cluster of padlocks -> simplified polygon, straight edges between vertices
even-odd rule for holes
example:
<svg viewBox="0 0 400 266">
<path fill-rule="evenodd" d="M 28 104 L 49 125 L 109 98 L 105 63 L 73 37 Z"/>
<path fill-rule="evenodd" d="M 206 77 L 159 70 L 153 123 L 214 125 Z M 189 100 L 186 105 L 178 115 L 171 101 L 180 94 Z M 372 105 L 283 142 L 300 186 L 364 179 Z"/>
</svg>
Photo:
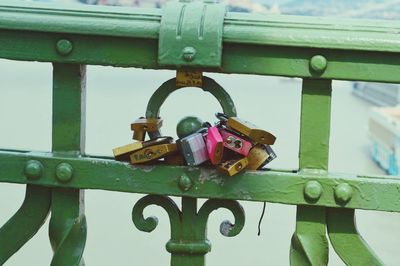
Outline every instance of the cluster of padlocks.
<svg viewBox="0 0 400 266">
<path fill-rule="evenodd" d="M 153 118 L 140 118 L 130 125 L 134 133 L 133 138 L 136 142 L 120 147 L 113 149 L 114 156 L 117 160 L 128 161 L 133 164 L 142 164 L 162 160 L 166 163 L 170 164 L 179 165 L 198 166 L 207 163 L 216 167 L 219 171 L 231 176 L 235 175 L 245 169 L 252 170 L 256 170 L 261 168 L 274 159 L 276 156 L 270 145 L 273 145 L 276 139 L 274 135 L 252 124 L 237 117 L 229 117 L 222 113 L 217 113 L 216 116 L 219 121 L 213 125 L 207 122 L 203 123 L 196 118 L 192 117 L 185 118 L 178 124 L 177 131 L 179 139 L 174 143 L 172 137 L 161 136 L 160 129 L 162 125 L 162 120 Z M 151 140 L 145 140 L 146 133 Z"/>
</svg>

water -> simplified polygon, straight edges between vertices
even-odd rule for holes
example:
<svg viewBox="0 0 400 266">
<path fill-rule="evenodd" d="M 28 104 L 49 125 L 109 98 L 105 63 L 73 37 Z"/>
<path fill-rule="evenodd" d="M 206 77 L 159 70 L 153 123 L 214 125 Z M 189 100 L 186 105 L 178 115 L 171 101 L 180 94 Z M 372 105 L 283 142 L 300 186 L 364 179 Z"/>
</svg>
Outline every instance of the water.
<svg viewBox="0 0 400 266">
<path fill-rule="evenodd" d="M 87 265 L 169 265 L 169 255 L 165 250 L 165 244 L 169 238 L 169 222 L 166 214 L 157 207 L 146 208 L 145 215 L 156 215 L 161 222 L 156 230 L 149 234 L 138 231 L 131 222 L 131 208 L 142 195 L 89 190 L 86 193 L 86 211 L 88 222 L 88 237 L 84 256 Z M 172 71 L 158 71 L 102 67 L 89 67 L 88 73 L 86 153 L 111 156 L 111 148 L 128 143 L 131 139 L 130 122 L 144 113 L 148 99 L 160 84 L 174 75 Z M 15 62 L 0 60 L 0 83 L 1 87 L 0 108 L 0 147 L 21 149 L 51 151 L 51 64 Z M 274 149 L 279 157 L 271 163 L 271 168 L 294 169 L 298 168 L 299 129 L 301 80 L 256 76 L 209 74 L 229 92 L 235 102 L 239 115 L 272 132 L 278 137 Z M 246 212 L 246 225 L 241 234 L 234 238 L 225 238 L 218 233 L 219 223 L 226 219 L 233 219 L 232 215 L 226 210 L 219 210 L 210 216 L 208 237 L 212 243 L 212 251 L 207 257 L 207 265 L 288 265 L 290 239 L 295 227 L 295 207 L 277 204 L 267 204 L 267 210 L 262 225 L 262 235 L 257 237 L 257 225 L 262 207 L 261 203 L 242 202 Z M 368 150 L 367 121 L 370 105 L 351 95 L 351 83 L 339 81 L 334 83 L 332 106 L 330 158 L 329 167 L 331 171 L 340 172 L 382 174 L 381 170 L 369 159 Z M 357 211 L 357 221 L 360 232 L 387 265 L 400 265 L 400 257 L 395 249 L 399 246 L 400 215 L 380 212 Z M 172 94 L 161 109 L 161 115 L 164 119 L 163 134 L 175 136 L 175 126 L 181 117 L 195 114 L 205 120 L 215 121 L 214 112 L 220 110 L 218 102 L 209 95 L 196 88 L 189 88 Z M 49 265 L 52 254 L 47 235 L 48 222 L 6 265 Z M 0 184 L 0 224 L 4 223 L 15 211 L 23 201 L 24 189 L 22 185 Z M 331 250 L 330 265 L 343 265 Z"/>
</svg>

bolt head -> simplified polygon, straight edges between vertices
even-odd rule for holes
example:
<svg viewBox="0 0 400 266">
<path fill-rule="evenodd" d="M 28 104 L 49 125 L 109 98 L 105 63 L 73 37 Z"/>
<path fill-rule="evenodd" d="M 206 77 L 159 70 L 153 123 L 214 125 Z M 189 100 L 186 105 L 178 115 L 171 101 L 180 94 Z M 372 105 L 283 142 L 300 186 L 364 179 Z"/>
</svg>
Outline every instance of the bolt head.
<svg viewBox="0 0 400 266">
<path fill-rule="evenodd" d="M 341 183 L 335 187 L 334 193 L 336 201 L 340 204 L 344 204 L 348 203 L 351 199 L 353 195 L 353 190 L 351 186 L 349 184 L 345 183 Z"/>
<path fill-rule="evenodd" d="M 182 52 L 182 56 L 185 61 L 190 62 L 194 60 L 196 53 L 197 52 L 195 48 L 191 47 L 185 47 Z"/>
<path fill-rule="evenodd" d="M 61 182 L 68 182 L 72 179 L 74 171 L 71 165 L 67 163 L 61 163 L 57 166 L 56 171 L 56 178 Z"/>
<path fill-rule="evenodd" d="M 327 63 L 327 59 L 324 56 L 320 55 L 316 55 L 312 57 L 310 61 L 310 65 L 311 69 L 315 71 L 316 72 L 320 73 L 324 72 L 327 67 L 328 61 Z"/>
<path fill-rule="evenodd" d="M 43 166 L 39 161 L 35 160 L 31 160 L 27 162 L 25 166 L 24 171 L 25 176 L 29 179 L 37 179 L 41 177 L 43 173 Z"/>
<path fill-rule="evenodd" d="M 56 49 L 58 53 L 65 56 L 71 53 L 73 49 L 73 45 L 72 44 L 69 40 L 65 39 L 62 39 L 58 41 L 56 45 Z"/>
<path fill-rule="evenodd" d="M 192 181 L 186 174 L 182 174 L 184 175 L 181 175 L 179 179 L 179 183 L 178 183 L 181 190 L 183 191 L 187 191 L 191 188 L 193 184 L 192 185 Z"/>
<path fill-rule="evenodd" d="M 317 201 L 321 196 L 323 192 L 323 189 L 320 183 L 316 181 L 312 180 L 314 181 L 308 181 L 305 186 L 304 189 L 304 195 L 307 200 L 313 201 Z"/>
</svg>

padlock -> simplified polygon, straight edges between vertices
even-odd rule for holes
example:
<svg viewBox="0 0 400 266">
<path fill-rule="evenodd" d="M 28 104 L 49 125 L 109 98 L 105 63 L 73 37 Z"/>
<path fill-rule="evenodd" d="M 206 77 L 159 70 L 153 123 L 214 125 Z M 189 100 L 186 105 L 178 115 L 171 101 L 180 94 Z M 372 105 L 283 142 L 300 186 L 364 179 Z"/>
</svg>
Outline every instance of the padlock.
<svg viewBox="0 0 400 266">
<path fill-rule="evenodd" d="M 143 148 L 142 142 L 141 141 L 137 141 L 139 142 L 136 142 L 119 147 L 113 149 L 113 153 L 116 160 L 125 161 L 129 161 L 129 156 L 130 154 Z"/>
<path fill-rule="evenodd" d="M 190 135 L 177 141 L 178 144 L 187 164 L 187 165 L 192 166 L 200 165 L 209 159 L 206 146 L 203 134 L 205 134 L 201 132 L 197 132 L 195 133 Z"/>
<path fill-rule="evenodd" d="M 224 147 L 236 152 L 244 156 L 246 156 L 249 154 L 250 150 L 253 146 L 253 144 L 249 141 L 231 132 L 226 129 L 222 128 L 220 131 L 223 141 L 223 143 Z"/>
<path fill-rule="evenodd" d="M 272 145 L 275 143 L 276 137 L 272 134 L 264 130 L 259 128 L 255 125 L 250 122 L 244 120 L 237 117 L 229 117 L 222 113 L 216 113 L 216 117 L 219 119 L 221 124 L 223 124 L 230 129 L 239 133 L 246 137 L 250 138 L 253 142 L 263 144 Z"/>
<path fill-rule="evenodd" d="M 207 132 L 206 141 L 208 155 L 211 162 L 211 163 L 215 165 L 220 163 L 223 156 L 224 145 L 222 136 L 221 135 L 218 128 L 216 126 L 212 127 L 209 127 Z"/>
<path fill-rule="evenodd" d="M 276 137 L 270 133 L 264 130 L 259 128 L 253 124 L 247 121 L 241 119 L 237 117 L 231 117 L 226 121 L 226 126 L 248 137 L 253 141 L 257 143 L 264 144 L 272 145 L 275 143 Z"/>
<path fill-rule="evenodd" d="M 162 144 L 167 144 L 172 143 L 173 139 L 172 137 L 160 137 L 155 139 L 146 141 L 140 141 L 136 142 L 113 149 L 113 152 L 114 156 L 117 160 L 124 161 L 129 161 L 130 155 L 131 154 L 143 148 L 155 145 Z"/>
<path fill-rule="evenodd" d="M 261 144 L 257 144 L 257 145 L 253 147 L 250 151 L 248 156 L 247 157 L 249 162 L 247 168 L 249 170 L 256 170 L 260 169 L 271 161 L 276 158 L 276 155 L 272 149 L 269 145 Z"/>
<path fill-rule="evenodd" d="M 177 152 L 177 147 L 176 143 L 172 143 L 170 144 L 161 144 L 147 147 L 135 152 L 130 155 L 130 159 L 132 164 L 138 164 L 145 163 L 159 159 Z"/>
<path fill-rule="evenodd" d="M 246 168 L 249 162 L 248 161 L 247 157 L 244 157 L 244 158 L 233 160 L 229 160 L 218 165 L 218 170 L 230 176 L 232 176 L 240 172 Z"/>
<path fill-rule="evenodd" d="M 133 139 L 141 141 L 144 141 L 146 132 L 147 132 L 150 138 L 150 139 L 154 139 L 160 137 L 160 131 L 159 131 L 162 125 L 162 119 L 156 118 L 140 118 L 136 120 L 131 124 L 131 130 L 135 131 L 134 132 Z"/>
</svg>

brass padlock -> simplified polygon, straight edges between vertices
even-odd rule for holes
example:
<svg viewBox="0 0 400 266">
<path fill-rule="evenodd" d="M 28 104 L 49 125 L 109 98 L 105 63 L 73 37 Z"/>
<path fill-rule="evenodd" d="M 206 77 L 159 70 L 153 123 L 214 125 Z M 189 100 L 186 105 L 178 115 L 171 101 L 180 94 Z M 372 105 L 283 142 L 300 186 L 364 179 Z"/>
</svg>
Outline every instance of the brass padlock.
<svg viewBox="0 0 400 266">
<path fill-rule="evenodd" d="M 174 153 L 177 152 L 177 147 L 176 143 L 172 143 L 170 144 L 161 144 L 147 147 L 135 152 L 130 155 L 130 159 L 132 164 L 138 164 L 145 163 L 159 159 L 165 157 Z"/>
<path fill-rule="evenodd" d="M 248 161 L 247 157 L 242 158 L 237 160 L 229 160 L 218 165 L 218 170 L 230 176 L 232 176 L 238 173 L 246 168 L 249 162 Z"/>
<path fill-rule="evenodd" d="M 163 144 L 167 144 L 172 143 L 173 139 L 172 137 L 160 137 L 153 140 L 144 141 L 140 141 L 129 144 L 113 149 L 113 152 L 114 156 L 117 160 L 124 161 L 129 161 L 129 155 L 143 148 L 148 147 L 154 145 Z"/>
<path fill-rule="evenodd" d="M 259 144 L 256 145 L 256 146 L 251 149 L 247 157 L 249 162 L 247 168 L 249 170 L 257 170 L 261 168 L 276 158 L 276 155 L 272 149 L 269 145 Z"/>
<path fill-rule="evenodd" d="M 275 143 L 276 137 L 272 134 L 264 130 L 259 128 L 253 124 L 247 121 L 241 119 L 237 117 L 229 117 L 226 123 L 226 126 L 246 136 L 256 143 L 272 145 Z"/>
<path fill-rule="evenodd" d="M 259 128 L 255 125 L 250 122 L 246 121 L 237 117 L 229 117 L 222 113 L 216 113 L 216 117 L 219 119 L 221 123 L 230 129 L 248 138 L 252 141 L 256 143 L 271 145 L 275 144 L 276 137 L 272 134 L 264 130 Z"/>
<path fill-rule="evenodd" d="M 141 141 L 144 141 L 146 132 L 147 132 L 151 140 L 152 139 L 160 137 L 160 131 L 159 131 L 162 125 L 163 120 L 159 118 L 140 118 L 136 120 L 131 124 L 131 130 L 135 131 L 134 132 L 133 139 Z"/>
<path fill-rule="evenodd" d="M 116 160 L 125 161 L 129 161 L 129 156 L 130 154 L 143 148 L 143 142 L 139 141 L 137 142 L 136 142 L 119 147 L 113 149 L 113 153 Z"/>
</svg>

